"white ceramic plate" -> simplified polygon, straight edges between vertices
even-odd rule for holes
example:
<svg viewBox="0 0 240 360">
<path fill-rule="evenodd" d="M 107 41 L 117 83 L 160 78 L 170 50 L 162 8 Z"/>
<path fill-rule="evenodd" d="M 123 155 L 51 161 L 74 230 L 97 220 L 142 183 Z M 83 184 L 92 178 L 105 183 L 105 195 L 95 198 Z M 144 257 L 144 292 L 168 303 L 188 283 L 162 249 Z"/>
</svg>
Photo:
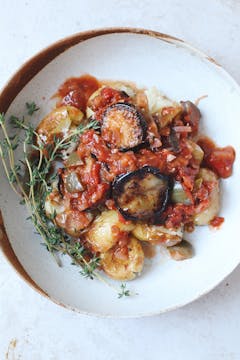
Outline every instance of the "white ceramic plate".
<svg viewBox="0 0 240 360">
<path fill-rule="evenodd" d="M 206 227 L 200 227 L 187 237 L 193 244 L 196 253 L 192 259 L 181 262 L 174 262 L 161 252 L 151 261 L 147 261 L 143 274 L 135 280 L 128 283 L 129 288 L 139 294 L 130 298 L 118 299 L 114 291 L 96 280 L 86 280 L 79 275 L 77 268 L 72 266 L 67 258 L 63 258 L 64 266 L 59 268 L 42 245 L 39 237 L 35 235 L 33 225 L 26 219 L 27 213 L 11 190 L 0 168 L 0 201 L 7 234 L 14 252 L 11 251 L 7 238 L 3 236 L 1 240 L 4 252 L 15 267 L 27 281 L 54 300 L 82 313 L 119 317 L 134 317 L 156 314 L 185 305 L 211 290 L 238 265 L 240 259 L 239 224 L 240 203 L 239 178 L 239 148 L 240 90 L 234 80 L 214 61 L 182 41 L 163 35 L 151 32 L 131 29 L 112 29 L 79 34 L 54 45 L 38 55 L 23 67 L 8 84 L 0 97 L 0 111 L 9 106 L 6 116 L 14 114 L 21 115 L 24 111 L 25 101 L 34 101 L 39 105 L 41 110 L 34 118 L 35 124 L 51 109 L 52 103 L 51 97 L 62 82 L 69 77 L 89 73 L 101 79 L 129 80 L 145 86 L 156 86 L 171 98 L 178 100 L 193 100 L 207 93 L 208 98 L 201 101 L 199 106 L 202 114 L 202 124 L 205 132 L 221 146 L 230 145 L 235 147 L 237 155 L 233 176 L 222 183 L 222 205 L 221 216 L 225 216 L 225 221 L 220 230 L 214 231 Z"/>
</svg>

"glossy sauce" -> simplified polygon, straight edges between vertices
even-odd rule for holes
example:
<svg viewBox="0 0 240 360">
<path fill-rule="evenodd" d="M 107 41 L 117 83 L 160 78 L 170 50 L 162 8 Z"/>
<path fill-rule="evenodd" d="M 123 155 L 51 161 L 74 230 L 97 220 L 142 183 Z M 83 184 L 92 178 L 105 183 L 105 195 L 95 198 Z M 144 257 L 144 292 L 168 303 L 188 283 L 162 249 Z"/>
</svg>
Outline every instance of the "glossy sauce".
<svg viewBox="0 0 240 360">
<path fill-rule="evenodd" d="M 202 148 L 204 152 L 204 156 L 203 165 L 209 168 L 215 172 L 219 177 L 224 178 L 231 176 L 233 168 L 233 164 L 235 159 L 235 152 L 232 146 L 228 146 L 221 148 L 217 147 L 213 141 L 207 137 L 203 137 L 198 140 L 198 145 Z"/>
<path fill-rule="evenodd" d="M 222 217 L 215 216 L 210 222 L 210 225 L 215 228 L 219 228 L 223 223 L 224 222 L 224 218 Z"/>
<path fill-rule="evenodd" d="M 92 76 L 88 75 L 84 75 L 80 77 L 73 77 L 66 80 L 60 87 L 56 95 L 61 98 L 57 106 L 68 105 L 74 106 L 84 112 L 85 112 L 87 102 L 92 93 L 96 91 L 100 86 L 100 85 L 96 78 Z"/>
<path fill-rule="evenodd" d="M 103 138 L 102 134 L 92 129 L 84 132 L 81 136 L 80 143 L 76 153 L 84 165 L 75 166 L 75 170 L 84 186 L 84 190 L 78 194 L 65 193 L 70 200 L 72 209 L 83 211 L 96 205 L 104 204 L 110 209 L 116 208 L 113 201 L 109 196 L 109 191 L 111 184 L 118 175 L 136 170 L 146 166 L 156 167 L 164 174 L 173 176 L 175 180 L 180 181 L 190 200 L 190 204 L 188 205 L 178 203 L 169 205 L 162 215 L 166 228 L 176 228 L 182 224 L 190 224 L 195 213 L 205 210 L 209 204 L 212 182 L 202 183 L 199 189 L 195 189 L 195 180 L 201 166 L 210 168 L 220 177 L 224 178 L 231 175 L 235 154 L 233 147 L 218 148 L 207 136 L 199 139 L 198 143 L 204 152 L 204 158 L 201 164 L 193 157 L 193 150 L 188 142 L 190 133 L 197 134 L 200 113 L 197 107 L 191 102 L 181 102 L 182 110 L 182 116 L 176 116 L 171 123 L 167 123 L 159 129 L 153 118 L 148 112 L 146 96 L 141 95 L 138 99 L 148 124 L 148 141 L 145 147 L 138 150 L 131 150 L 123 152 L 116 148 L 112 148 L 110 142 Z M 60 99 L 59 105 L 72 105 L 86 112 L 86 104 L 94 113 L 94 119 L 101 123 L 107 108 L 113 104 L 120 102 L 134 103 L 135 100 L 122 91 L 114 89 L 108 85 L 102 88 L 92 99 L 88 98 L 103 85 L 90 75 L 84 75 L 78 78 L 67 79 L 57 92 Z M 170 107 L 163 110 L 163 116 L 168 116 L 174 109 Z M 149 146 L 152 140 L 151 136 L 158 140 L 156 148 Z M 218 226 L 222 220 L 216 217 L 213 221 L 213 226 Z M 174 132 L 174 140 L 171 133 Z"/>
<path fill-rule="evenodd" d="M 107 107 L 108 107 L 119 102 L 125 103 L 124 102 L 129 102 L 129 98 L 127 94 L 109 87 L 105 87 L 101 89 L 100 93 L 89 102 L 89 105 L 92 110 L 95 111 L 95 119 L 101 122 L 103 118 L 103 115 Z"/>
<path fill-rule="evenodd" d="M 174 156 L 173 160 L 168 161 L 169 155 L 172 155 L 171 151 L 164 149 L 153 151 L 149 149 L 142 149 L 135 153 L 132 151 L 122 152 L 118 150 L 108 148 L 106 143 L 102 137 L 93 130 L 87 130 L 81 137 L 81 142 L 77 150 L 80 159 L 89 158 L 92 154 L 100 167 L 101 164 L 100 179 L 98 176 L 98 181 L 107 183 L 113 181 L 119 175 L 123 173 L 134 171 L 141 168 L 146 165 L 158 168 L 162 173 L 169 174 L 175 173 L 182 182 L 185 190 L 189 192 L 191 196 L 194 184 L 194 179 L 199 170 L 199 164 L 194 164 L 192 157 L 191 151 L 184 140 L 180 142 L 180 151 L 177 156 Z M 170 205 L 163 215 L 167 217 L 165 224 L 168 228 L 177 227 L 182 223 L 186 223 L 190 222 L 195 210 L 194 205 L 187 205 L 177 204 Z M 207 208 L 209 199 L 203 200 L 211 189 L 206 188 L 204 184 L 199 192 L 197 192 L 195 197 L 200 204 Z M 110 208 L 114 205 L 107 200 L 107 203 Z M 78 207 L 79 201 L 74 199 L 73 201 Z M 188 166 L 190 160 L 193 166 Z M 90 202 L 91 194 L 88 192 Z M 93 172 L 88 175 L 93 176 Z M 191 202 L 194 202 L 193 197 Z"/>
<path fill-rule="evenodd" d="M 129 235 L 127 232 L 123 231 L 120 230 L 117 226 L 113 225 L 111 228 L 113 236 L 117 241 L 117 243 L 114 248 L 114 256 L 119 259 L 122 260 L 128 260 L 129 254 L 128 248 L 129 240 Z"/>
</svg>

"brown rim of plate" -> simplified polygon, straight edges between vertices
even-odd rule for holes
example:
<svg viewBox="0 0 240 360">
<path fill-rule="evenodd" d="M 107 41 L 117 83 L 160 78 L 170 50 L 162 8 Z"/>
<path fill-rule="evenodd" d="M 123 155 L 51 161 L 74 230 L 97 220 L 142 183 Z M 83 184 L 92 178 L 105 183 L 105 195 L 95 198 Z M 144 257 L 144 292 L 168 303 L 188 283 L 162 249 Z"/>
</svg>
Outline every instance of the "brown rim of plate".
<svg viewBox="0 0 240 360">
<path fill-rule="evenodd" d="M 49 63 L 53 60 L 60 54 L 67 50 L 71 47 L 79 43 L 92 38 L 108 34 L 121 33 L 143 34 L 171 43 L 177 42 L 182 44 L 185 41 L 166 34 L 150 30 L 139 28 L 117 27 L 112 28 L 103 28 L 81 32 L 65 38 L 54 43 L 41 51 L 24 63 L 10 79 L 1 91 L 0 94 L 0 113 L 6 113 L 11 104 L 17 95 L 30 80 Z M 96 315 L 96 314 L 84 312 L 70 306 L 63 304 L 50 296 L 41 288 L 36 284 L 26 271 L 18 259 L 12 247 L 5 229 L 1 210 L 0 212 L 0 248 L 5 256 L 16 271 L 28 284 L 42 295 L 50 299 L 59 305 L 85 314 Z M 217 62 L 213 59 L 206 56 L 207 59 L 217 65 Z M 155 315 L 150 313 L 148 316 Z"/>
<path fill-rule="evenodd" d="M 134 28 L 128 28 L 123 27 L 119 28 L 106 28 L 86 31 L 78 33 L 58 41 L 38 53 L 23 64 L 19 70 L 15 73 L 2 90 L 0 94 L 0 112 L 6 112 L 14 99 L 22 89 L 38 72 L 59 55 L 73 46 L 88 39 L 107 34 L 122 33 L 127 33 L 142 34 L 152 36 L 168 42 L 174 41 L 183 42 L 183 41 L 172 36 L 150 30 Z"/>
</svg>

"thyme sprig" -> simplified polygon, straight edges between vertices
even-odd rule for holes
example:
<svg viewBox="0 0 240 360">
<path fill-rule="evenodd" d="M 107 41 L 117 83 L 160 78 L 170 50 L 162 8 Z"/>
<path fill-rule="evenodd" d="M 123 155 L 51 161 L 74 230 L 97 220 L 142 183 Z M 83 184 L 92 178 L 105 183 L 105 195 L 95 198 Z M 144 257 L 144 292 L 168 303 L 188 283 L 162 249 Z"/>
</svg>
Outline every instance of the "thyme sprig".
<svg viewBox="0 0 240 360">
<path fill-rule="evenodd" d="M 27 110 L 28 114 L 28 115 L 32 116 L 34 112 L 38 111 L 40 109 L 36 106 L 35 102 L 31 102 L 31 103 L 26 102 L 26 107 L 28 111 Z"/>
<path fill-rule="evenodd" d="M 31 218 L 37 232 L 42 238 L 47 249 L 55 259 L 59 266 L 61 266 L 57 253 L 66 254 L 72 259 L 72 263 L 81 267 L 80 274 L 86 278 L 92 279 L 97 278 L 111 287 L 118 292 L 118 297 L 130 296 L 130 292 L 126 288 L 126 284 L 121 284 L 120 291 L 110 284 L 101 275 L 98 270 L 100 263 L 100 258 L 95 255 L 89 257 L 89 252 L 81 243 L 75 241 L 60 228 L 55 225 L 54 219 L 56 215 L 54 212 L 50 217 L 46 217 L 45 208 L 45 202 L 46 198 L 52 190 L 52 181 L 56 177 L 56 173 L 52 173 L 53 164 L 57 159 L 61 158 L 61 152 L 74 142 L 78 142 L 81 134 L 88 129 L 99 129 L 98 123 L 94 121 L 90 122 L 86 125 L 80 125 L 61 138 L 55 136 L 50 144 L 46 145 L 28 120 L 24 117 L 20 118 L 15 116 L 11 116 L 9 121 L 13 128 L 24 132 L 24 139 L 20 138 L 19 133 L 10 137 L 6 127 L 6 119 L 4 114 L 0 112 L 0 125 L 3 135 L 3 139 L 0 143 L 0 155 L 5 173 L 10 185 L 15 193 L 20 196 L 20 204 L 26 204 Z M 26 102 L 27 115 L 31 116 L 40 109 L 33 102 Z M 21 143 L 23 147 L 23 154 L 24 158 L 17 163 L 15 159 L 14 151 L 18 148 Z M 27 171 L 27 175 L 28 179 L 23 186 L 23 166 Z M 39 155 L 33 158 L 28 151 L 29 147 Z"/>
<path fill-rule="evenodd" d="M 129 290 L 126 288 L 126 284 L 121 284 L 119 293 L 118 294 L 118 298 L 127 297 L 131 295 Z"/>
</svg>

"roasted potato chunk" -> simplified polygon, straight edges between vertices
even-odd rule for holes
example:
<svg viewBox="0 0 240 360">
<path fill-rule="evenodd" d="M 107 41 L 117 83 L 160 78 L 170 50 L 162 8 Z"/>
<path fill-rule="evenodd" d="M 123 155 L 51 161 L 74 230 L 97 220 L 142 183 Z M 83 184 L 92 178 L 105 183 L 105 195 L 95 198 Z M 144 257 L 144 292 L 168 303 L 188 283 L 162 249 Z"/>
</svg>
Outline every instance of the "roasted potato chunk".
<svg viewBox="0 0 240 360">
<path fill-rule="evenodd" d="M 114 249 L 111 249 L 105 253 L 101 254 L 101 264 L 103 269 L 108 276 L 116 280 L 121 280 L 125 281 L 134 279 L 138 273 L 142 271 L 144 260 L 144 255 L 142 247 L 139 241 L 135 237 L 131 236 L 129 242 L 127 246 L 128 250 L 128 255 L 125 259 L 117 257 L 115 253 Z"/>
<path fill-rule="evenodd" d="M 134 228 L 134 224 L 130 223 L 124 223 L 119 220 L 119 215 L 117 211 L 111 210 L 107 210 L 102 212 L 100 216 L 95 219 L 86 235 L 86 239 L 90 244 L 94 251 L 105 252 L 114 246 L 119 239 L 114 235 L 113 227 L 118 227 L 120 231 L 124 231 L 129 232 Z"/>
<path fill-rule="evenodd" d="M 135 227 L 132 232 L 135 237 L 140 240 L 149 242 L 156 243 L 166 246 L 172 246 L 177 244 L 182 241 L 182 239 L 183 233 L 181 228 L 173 229 L 168 229 L 163 226 L 158 225 L 154 225 L 142 224 L 138 223 Z"/>
<path fill-rule="evenodd" d="M 66 209 L 66 205 L 67 205 L 62 199 L 58 191 L 56 190 L 54 190 L 51 194 L 46 197 L 45 204 L 45 211 L 47 216 L 49 217 L 53 217 L 54 213 L 55 215 L 63 213 Z"/>
<path fill-rule="evenodd" d="M 84 116 L 82 112 L 76 108 L 72 106 L 62 106 L 55 109 L 51 112 L 42 120 L 37 128 L 37 132 L 44 143 L 50 142 L 54 135 L 62 136 L 67 135 L 70 129 L 75 127 L 79 125 L 82 121 Z"/>
<path fill-rule="evenodd" d="M 93 216 L 91 212 L 79 211 L 70 209 L 70 205 L 68 200 L 63 200 L 60 194 L 55 190 L 46 198 L 45 205 L 45 209 L 46 215 L 50 218 L 52 218 L 54 222 L 68 234 L 74 237 L 79 237 L 84 229 L 90 224 L 93 219 Z"/>
<path fill-rule="evenodd" d="M 55 221 L 58 226 L 62 228 L 65 232 L 73 237 L 79 237 L 82 233 L 82 231 L 86 229 L 89 225 L 93 219 L 93 216 L 91 212 L 80 211 L 76 210 L 69 210 L 65 212 L 60 214 L 59 214 L 55 217 Z"/>
<path fill-rule="evenodd" d="M 210 194 L 209 199 L 210 200 L 209 205 L 206 209 L 199 213 L 195 215 L 194 219 L 195 225 L 207 225 L 216 215 L 217 217 L 220 207 L 220 202 L 219 185 L 219 181 L 215 173 L 208 169 L 202 168 L 199 173 L 198 178 L 203 180 L 204 181 L 215 182 L 215 185 L 212 190 Z"/>
</svg>

